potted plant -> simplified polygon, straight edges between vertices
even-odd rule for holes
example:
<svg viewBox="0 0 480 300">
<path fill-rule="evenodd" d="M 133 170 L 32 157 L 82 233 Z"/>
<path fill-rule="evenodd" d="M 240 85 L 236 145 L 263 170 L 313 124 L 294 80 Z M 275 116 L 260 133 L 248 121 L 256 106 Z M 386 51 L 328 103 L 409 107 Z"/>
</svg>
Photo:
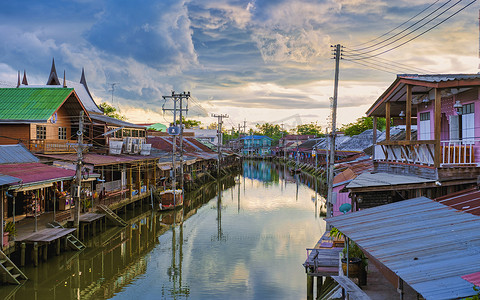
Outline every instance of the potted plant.
<svg viewBox="0 0 480 300">
<path fill-rule="evenodd" d="M 7 244 L 8 242 L 9 237 L 13 237 L 17 235 L 17 233 L 15 225 L 13 222 L 7 222 L 4 229 L 4 242 L 3 240 L 4 245 L 6 244 L 5 241 L 5 237 L 7 237 Z"/>
<path fill-rule="evenodd" d="M 348 265 L 348 269 L 349 277 L 359 277 L 359 285 L 366 285 L 366 273 L 367 259 L 365 255 L 358 245 L 353 241 L 349 239 L 349 244 L 344 246 L 343 252 L 342 267 L 344 274 L 346 274 L 347 268 L 347 246 L 348 248 L 348 258 L 349 256 Z M 337 228 L 333 227 L 330 231 L 330 236 L 340 238 L 344 236 Z"/>
</svg>

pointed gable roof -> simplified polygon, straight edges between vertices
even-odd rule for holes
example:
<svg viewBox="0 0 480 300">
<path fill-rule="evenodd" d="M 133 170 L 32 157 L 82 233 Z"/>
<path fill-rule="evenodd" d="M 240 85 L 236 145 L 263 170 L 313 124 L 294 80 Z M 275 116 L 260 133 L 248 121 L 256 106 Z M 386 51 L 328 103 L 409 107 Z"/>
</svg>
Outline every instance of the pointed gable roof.
<svg viewBox="0 0 480 300">
<path fill-rule="evenodd" d="M 24 70 L 24 73 L 22 83 L 24 85 L 28 85 L 28 83 L 26 75 L 26 70 Z"/>
<path fill-rule="evenodd" d="M 50 74 L 46 84 L 49 85 L 60 85 L 60 82 L 58 78 L 55 66 L 55 62 L 53 57 L 52 61 L 52 65 Z"/>
<path fill-rule="evenodd" d="M 15 122 L 27 123 L 34 122 L 46 122 L 73 94 L 76 100 L 69 102 L 69 109 L 82 109 L 86 111 L 72 88 L 26 88 L 0 88 L 0 122 L 10 123 Z"/>
<path fill-rule="evenodd" d="M 94 99 L 93 98 L 88 88 L 86 79 L 85 74 L 84 68 L 82 66 L 82 72 L 80 82 L 84 87 L 86 91 L 90 97 L 90 98 Z"/>
</svg>

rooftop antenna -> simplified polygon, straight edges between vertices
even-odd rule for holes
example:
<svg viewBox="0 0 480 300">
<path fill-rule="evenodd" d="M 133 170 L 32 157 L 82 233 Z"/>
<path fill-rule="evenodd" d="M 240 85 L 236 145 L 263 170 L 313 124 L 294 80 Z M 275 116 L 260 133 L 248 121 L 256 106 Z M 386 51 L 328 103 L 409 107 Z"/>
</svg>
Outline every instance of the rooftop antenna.
<svg viewBox="0 0 480 300">
<path fill-rule="evenodd" d="M 115 85 L 119 84 L 117 83 L 110 83 L 109 85 L 111 86 L 112 100 L 111 98 L 112 104 L 113 107 L 114 105 L 114 95 Z"/>
</svg>

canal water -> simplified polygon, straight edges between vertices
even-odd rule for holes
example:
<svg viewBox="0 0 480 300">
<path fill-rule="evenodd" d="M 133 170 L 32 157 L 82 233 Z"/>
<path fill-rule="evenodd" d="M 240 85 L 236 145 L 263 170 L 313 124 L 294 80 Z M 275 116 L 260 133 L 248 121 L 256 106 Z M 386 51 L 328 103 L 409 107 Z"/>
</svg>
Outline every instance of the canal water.
<svg viewBox="0 0 480 300">
<path fill-rule="evenodd" d="M 194 193 L 186 195 L 183 209 L 167 213 L 153 212 L 146 203 L 122 215 L 130 224 L 127 228 L 110 227 L 103 233 L 91 238 L 87 241 L 88 248 L 81 252 L 68 251 L 57 257 L 50 257 L 47 263 L 43 262 L 36 268 L 27 265 L 25 272 L 29 279 L 21 287 L 0 286 L 0 298 L 5 299 L 214 299 L 306 299 L 306 276 L 302 264 L 306 257 L 306 249 L 313 246 L 325 230 L 325 223 L 320 215 L 324 208 L 324 199 L 315 193 L 315 183 L 312 178 L 302 174 L 291 175 L 285 167 L 261 161 L 246 161 L 241 174 L 236 174 L 206 185 Z"/>
</svg>

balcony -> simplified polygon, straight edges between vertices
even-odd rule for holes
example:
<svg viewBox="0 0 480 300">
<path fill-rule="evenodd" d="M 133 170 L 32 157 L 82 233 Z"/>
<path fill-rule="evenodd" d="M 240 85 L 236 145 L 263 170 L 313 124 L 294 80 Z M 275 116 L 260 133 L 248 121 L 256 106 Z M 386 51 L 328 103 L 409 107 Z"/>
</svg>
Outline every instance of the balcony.
<svg viewBox="0 0 480 300">
<path fill-rule="evenodd" d="M 411 164 L 423 166 L 435 166 L 435 141 L 429 140 L 423 141 L 387 141 L 379 143 L 375 146 L 375 161 Z M 473 143 L 466 144 L 459 140 L 455 141 L 441 141 L 439 166 L 477 166 L 474 153 L 475 147 Z"/>
<path fill-rule="evenodd" d="M 30 140 L 28 144 L 28 148 L 31 152 L 38 153 L 48 154 L 49 153 L 75 153 L 76 149 L 74 145 L 72 145 L 78 142 L 75 140 L 40 140 L 34 139 L 36 140 Z"/>
<path fill-rule="evenodd" d="M 480 173 L 480 168 L 477 168 L 478 164 L 475 159 L 475 153 L 476 147 L 474 141 L 464 142 L 457 140 L 441 141 L 439 147 L 439 152 L 436 156 L 436 143 L 432 140 L 422 140 L 420 141 L 383 141 L 375 145 L 374 161 L 376 171 L 396 174 L 420 176 L 420 177 L 434 179 L 447 179 L 476 178 Z"/>
</svg>

